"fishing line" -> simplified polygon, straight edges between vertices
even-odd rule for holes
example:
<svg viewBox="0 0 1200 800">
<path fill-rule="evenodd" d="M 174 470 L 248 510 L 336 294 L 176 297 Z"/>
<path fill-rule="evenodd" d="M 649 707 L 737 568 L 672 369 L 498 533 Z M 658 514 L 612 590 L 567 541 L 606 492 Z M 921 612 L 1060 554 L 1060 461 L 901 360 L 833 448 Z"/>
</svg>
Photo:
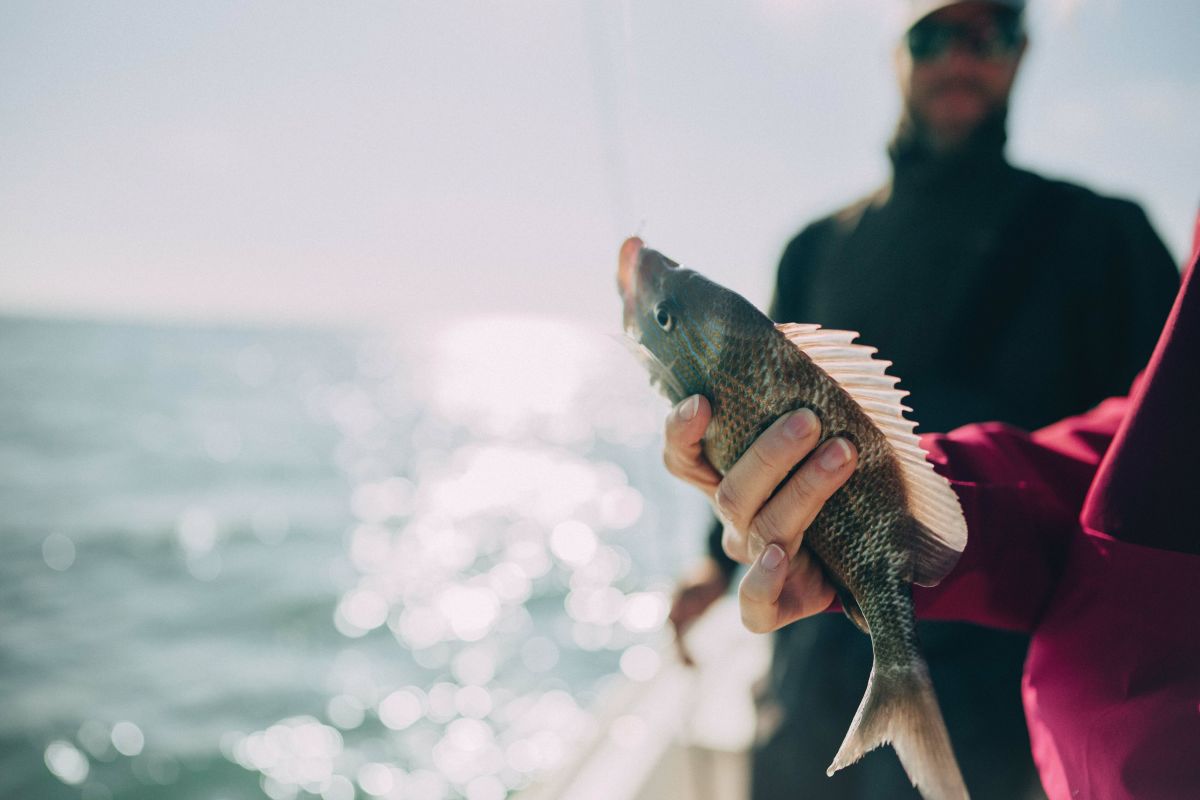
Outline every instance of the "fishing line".
<svg viewBox="0 0 1200 800">
<path fill-rule="evenodd" d="M 636 116 L 636 72 L 633 54 L 633 34 L 632 11 L 629 0 L 622 0 L 619 20 L 614 20 L 606 3 L 583 3 L 583 32 L 590 69 L 595 125 L 599 142 L 599 157 L 604 187 L 615 240 L 626 238 L 638 217 L 638 192 L 633 183 L 630 152 L 631 127 Z"/>
</svg>

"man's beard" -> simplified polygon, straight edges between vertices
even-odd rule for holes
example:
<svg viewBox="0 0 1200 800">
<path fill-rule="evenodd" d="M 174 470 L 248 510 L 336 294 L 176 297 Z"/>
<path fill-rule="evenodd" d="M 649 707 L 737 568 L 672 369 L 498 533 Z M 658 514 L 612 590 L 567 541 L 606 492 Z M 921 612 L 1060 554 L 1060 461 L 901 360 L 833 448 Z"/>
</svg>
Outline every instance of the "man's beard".
<svg viewBox="0 0 1200 800">
<path fill-rule="evenodd" d="M 988 100 L 988 108 L 973 125 L 962 131 L 945 132 L 935 129 L 922 115 L 919 109 L 911 101 L 905 102 L 894 143 L 902 149 L 913 149 L 937 156 L 949 156 L 998 140 L 1002 147 L 1004 141 L 1008 106 L 1004 101 L 996 102 L 985 89 L 969 79 L 949 78 L 931 88 L 929 96 L 934 97 L 943 92 L 962 89 L 974 92 Z"/>
</svg>

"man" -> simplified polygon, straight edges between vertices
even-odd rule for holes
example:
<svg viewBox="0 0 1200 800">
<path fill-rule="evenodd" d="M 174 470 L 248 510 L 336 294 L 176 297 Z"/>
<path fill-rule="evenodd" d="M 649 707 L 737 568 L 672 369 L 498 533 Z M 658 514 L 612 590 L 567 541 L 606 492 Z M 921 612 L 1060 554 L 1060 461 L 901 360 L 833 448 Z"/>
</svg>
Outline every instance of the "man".
<svg viewBox="0 0 1200 800">
<path fill-rule="evenodd" d="M 971 421 L 1000 420 L 1031 429 L 1085 409 L 1107 396 L 1122 393 L 1150 353 L 1179 282 L 1171 257 L 1137 206 L 1014 168 L 1004 158 L 1008 99 L 1027 44 L 1020 0 L 917 2 L 895 59 L 904 112 L 890 146 L 893 179 L 874 194 L 805 228 L 783 252 L 771 314 L 777 321 L 817 322 L 826 327 L 855 330 L 893 364 L 923 430 L 948 430 Z M 755 750 L 752 793 L 756 800 L 795 796 L 850 798 L 916 797 L 893 755 L 875 755 L 830 779 L 823 774 L 856 710 L 871 664 L 869 641 L 837 615 L 821 615 L 779 631 L 766 695 L 760 708 L 762 737 Z M 1020 700 L 1020 673 L 1026 639 L 963 624 L 923 623 L 920 632 L 941 704 L 967 783 L 975 799 L 1039 797 Z M 710 534 L 710 557 L 682 583 L 670 616 L 679 634 L 728 587 L 734 567 L 721 551 L 719 525 Z"/>
</svg>

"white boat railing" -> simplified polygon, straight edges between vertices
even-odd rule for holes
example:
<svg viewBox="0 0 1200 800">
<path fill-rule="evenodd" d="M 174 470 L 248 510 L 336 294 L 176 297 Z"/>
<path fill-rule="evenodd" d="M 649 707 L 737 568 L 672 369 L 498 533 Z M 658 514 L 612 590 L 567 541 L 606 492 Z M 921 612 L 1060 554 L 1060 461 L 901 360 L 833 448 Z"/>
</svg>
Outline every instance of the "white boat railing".
<svg viewBox="0 0 1200 800">
<path fill-rule="evenodd" d="M 604 694 L 592 710 L 597 721 L 592 734 L 559 769 L 520 793 L 516 800 L 742 800 L 748 795 L 749 767 L 747 752 L 754 735 L 755 721 L 752 686 L 765 671 L 769 658 L 770 638 L 751 634 L 740 623 L 736 602 L 728 596 L 713 607 L 690 631 L 687 642 L 697 666 L 689 667 L 680 662 L 671 646 L 661 649 L 662 665 L 654 677 L 641 683 L 626 679 Z"/>
</svg>

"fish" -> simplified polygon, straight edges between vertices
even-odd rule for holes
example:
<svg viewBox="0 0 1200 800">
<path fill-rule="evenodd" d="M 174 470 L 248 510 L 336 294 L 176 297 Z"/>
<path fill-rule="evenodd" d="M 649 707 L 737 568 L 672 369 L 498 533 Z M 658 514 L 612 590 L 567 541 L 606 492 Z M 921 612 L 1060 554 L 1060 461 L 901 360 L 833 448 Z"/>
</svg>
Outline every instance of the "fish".
<svg viewBox="0 0 1200 800">
<path fill-rule="evenodd" d="M 858 466 L 844 485 L 828 500 L 805 533 L 803 544 L 824 570 L 850 620 L 872 639 L 873 665 L 862 701 L 826 774 L 831 776 L 882 744 L 891 743 L 912 783 L 926 800 L 960 800 L 968 797 L 917 636 L 910 585 L 934 586 L 951 571 L 967 543 L 967 527 L 959 501 L 946 479 L 934 472 L 900 401 L 906 396 L 875 349 L 856 342 L 857 332 L 825 329 L 814 323 L 776 324 L 743 297 L 651 249 L 634 236 L 619 249 L 618 277 L 625 337 L 650 373 L 651 381 L 674 405 L 695 393 L 708 398 L 713 414 L 702 442 L 702 453 L 722 475 L 778 417 L 797 409 L 810 408 L 822 423 L 822 442 L 836 436 L 851 440 L 858 450 Z"/>
</svg>

